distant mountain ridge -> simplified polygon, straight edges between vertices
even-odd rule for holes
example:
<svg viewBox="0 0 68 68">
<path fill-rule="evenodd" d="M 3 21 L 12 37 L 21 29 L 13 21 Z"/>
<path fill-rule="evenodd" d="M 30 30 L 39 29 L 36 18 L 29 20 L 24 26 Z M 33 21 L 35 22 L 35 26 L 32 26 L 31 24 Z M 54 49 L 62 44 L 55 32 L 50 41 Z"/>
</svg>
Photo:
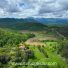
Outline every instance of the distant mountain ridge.
<svg viewBox="0 0 68 68">
<path fill-rule="evenodd" d="M 61 25 L 65 26 L 63 25 L 68 26 L 68 19 L 56 18 L 36 18 L 30 17 L 28 18 L 19 18 L 21 19 L 13 18 L 0 18 L 0 26 L 2 22 L 4 25 L 5 25 L 11 23 L 9 24 L 14 23 L 12 24 L 16 23 L 14 24 L 19 23 L 26 23 L 24 22 L 28 23 L 32 22 L 45 24 L 46 25 Z M 5 23 L 6 23 L 7 24 L 5 24 Z"/>
<path fill-rule="evenodd" d="M 16 22 L 14 23 L 19 22 L 19 23 L 22 22 L 37 22 L 32 18 L 19 18 L 21 19 L 13 18 L 0 18 L 0 23 L 3 22 Z"/>
<path fill-rule="evenodd" d="M 36 18 L 34 19 L 41 23 L 49 25 L 68 25 L 68 19 L 60 18 Z"/>
</svg>

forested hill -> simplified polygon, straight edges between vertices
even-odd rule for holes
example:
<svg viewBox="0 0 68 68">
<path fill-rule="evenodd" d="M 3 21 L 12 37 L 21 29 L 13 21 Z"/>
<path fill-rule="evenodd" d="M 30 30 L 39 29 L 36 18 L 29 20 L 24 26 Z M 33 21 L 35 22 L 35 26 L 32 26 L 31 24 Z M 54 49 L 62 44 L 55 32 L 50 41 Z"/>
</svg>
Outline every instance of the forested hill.
<svg viewBox="0 0 68 68">
<path fill-rule="evenodd" d="M 15 46 L 20 43 L 26 41 L 26 40 L 35 36 L 34 34 L 28 33 L 22 34 L 18 32 L 13 30 L 0 28 L 0 47 L 7 46 L 12 46 L 10 47 Z"/>
<path fill-rule="evenodd" d="M 1 28 L 9 28 L 14 30 L 31 30 L 31 31 L 40 31 L 41 30 L 41 31 L 47 30 L 52 28 L 57 29 L 57 31 L 64 35 L 64 36 L 68 37 L 68 25 L 66 24 L 68 20 L 67 19 L 50 19 L 50 18 L 49 19 L 39 19 L 40 21 L 38 21 L 38 19 L 36 20 L 32 18 L 25 18 L 25 19 L 15 19 L 15 18 L 0 18 L 0 26 Z M 55 24 L 55 23 L 59 25 L 52 25 L 53 23 Z M 65 25 L 62 26 L 62 25 L 60 25 L 62 23 L 65 24 Z M 45 22 L 45 25 L 41 23 L 43 23 L 43 21 Z M 51 25 L 46 25 L 50 23 Z M 40 23 L 40 22 L 42 22 Z M 66 23 L 65 22 L 66 22 Z"/>
<path fill-rule="evenodd" d="M 44 30 L 46 28 L 44 27 L 48 27 L 47 26 L 37 22 L 38 21 L 36 21 L 32 19 L 20 19 L 8 18 L 3 18 L 5 19 L 0 19 L 0 27 L 4 28 L 8 28 L 18 30 Z"/>
</svg>

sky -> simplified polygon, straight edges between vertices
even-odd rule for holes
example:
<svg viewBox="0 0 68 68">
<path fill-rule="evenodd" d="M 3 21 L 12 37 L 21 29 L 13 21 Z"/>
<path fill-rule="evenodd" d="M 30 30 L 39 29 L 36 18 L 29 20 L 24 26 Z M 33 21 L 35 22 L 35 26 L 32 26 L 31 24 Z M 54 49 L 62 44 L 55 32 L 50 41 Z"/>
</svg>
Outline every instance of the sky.
<svg viewBox="0 0 68 68">
<path fill-rule="evenodd" d="M 4 17 L 15 18 L 25 18 L 29 17 L 42 18 L 68 18 L 68 0 L 0 0 L 0 18 L 6 18 Z"/>
</svg>

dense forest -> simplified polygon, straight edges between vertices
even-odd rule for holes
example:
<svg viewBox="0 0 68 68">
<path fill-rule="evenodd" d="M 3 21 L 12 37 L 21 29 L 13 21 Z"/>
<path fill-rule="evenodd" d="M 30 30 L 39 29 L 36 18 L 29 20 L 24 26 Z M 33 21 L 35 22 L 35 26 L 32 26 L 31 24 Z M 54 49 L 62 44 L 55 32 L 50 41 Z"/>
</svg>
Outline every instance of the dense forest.
<svg viewBox="0 0 68 68">
<path fill-rule="evenodd" d="M 24 57 L 25 58 L 27 55 L 25 55 L 25 52 L 24 52 L 24 55 L 23 55 L 23 53 L 20 53 L 20 55 L 18 53 L 20 51 L 21 52 L 21 50 L 19 49 L 19 47 L 18 48 L 19 44 L 22 42 L 22 43 L 25 42 L 27 39 L 34 37 L 35 35 L 34 34 L 30 34 L 30 33 L 22 34 L 16 31 L 10 30 L 10 29 L 2 29 L 2 28 L 0 28 L 0 67 L 4 67 L 4 65 L 6 65 L 5 67 L 7 68 L 6 66 L 7 66 L 6 64 L 9 63 L 9 61 L 12 61 L 13 62 L 13 61 L 18 61 L 18 62 L 21 61 L 21 59 L 18 61 L 18 59 L 19 57 L 18 56 L 20 56 L 20 57 L 23 58 L 23 56 L 26 56 Z M 21 57 L 21 54 L 22 54 L 22 57 Z M 18 55 L 16 56 L 16 55 Z M 15 57 L 15 58 L 14 57 Z M 17 58 L 16 57 L 17 57 Z"/>
</svg>

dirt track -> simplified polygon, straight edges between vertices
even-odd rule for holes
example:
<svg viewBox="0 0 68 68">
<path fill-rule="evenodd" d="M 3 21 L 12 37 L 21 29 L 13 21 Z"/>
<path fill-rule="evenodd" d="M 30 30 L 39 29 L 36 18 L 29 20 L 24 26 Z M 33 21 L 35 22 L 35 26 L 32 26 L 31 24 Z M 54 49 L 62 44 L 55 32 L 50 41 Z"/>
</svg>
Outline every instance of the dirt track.
<svg viewBox="0 0 68 68">
<path fill-rule="evenodd" d="M 40 41 L 47 40 L 56 40 L 56 38 L 55 37 L 50 35 L 51 36 L 46 36 L 46 31 L 42 32 L 43 31 L 39 32 L 41 31 L 29 31 L 23 30 L 25 31 L 21 31 L 21 33 L 30 33 L 28 32 L 35 34 L 36 36 L 36 37 L 28 39 L 25 43 L 25 44 L 30 45 L 40 46 L 38 45 L 42 46 L 42 45 L 46 46 L 46 44 Z M 43 36 L 38 36 L 42 34 L 43 34 L 45 35 Z"/>
<path fill-rule="evenodd" d="M 35 46 L 41 45 L 39 46 L 45 45 L 43 46 L 47 45 L 40 41 L 45 40 L 56 40 L 56 38 L 50 37 L 33 37 L 35 38 L 31 38 L 26 41 L 25 44 L 32 45 L 37 45 Z"/>
</svg>

